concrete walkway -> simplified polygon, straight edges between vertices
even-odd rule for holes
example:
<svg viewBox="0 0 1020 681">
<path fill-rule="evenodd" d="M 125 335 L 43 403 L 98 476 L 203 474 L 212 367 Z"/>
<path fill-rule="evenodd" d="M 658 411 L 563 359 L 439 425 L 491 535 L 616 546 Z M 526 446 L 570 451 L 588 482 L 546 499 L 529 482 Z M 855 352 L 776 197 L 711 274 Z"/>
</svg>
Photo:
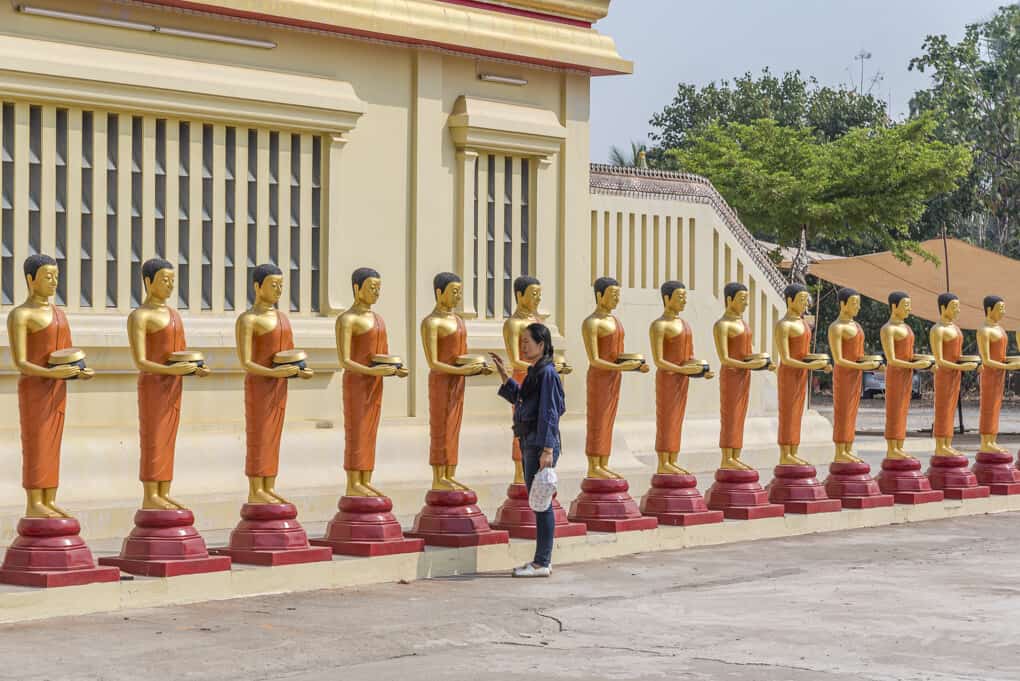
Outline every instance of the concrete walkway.
<svg viewBox="0 0 1020 681">
<path fill-rule="evenodd" d="M 561 567 L 551 580 L 515 580 L 492 574 L 352 589 L 281 595 L 0 626 L 0 679 L 133 680 L 149 677 L 187 680 L 282 679 L 289 681 L 479 680 L 534 678 L 571 679 L 649 679 L 735 681 L 947 681 L 951 679 L 1012 680 L 1020 678 L 1016 642 L 1020 633 L 1020 544 L 1016 541 L 1019 513 L 1002 514 L 658 553 Z"/>
</svg>

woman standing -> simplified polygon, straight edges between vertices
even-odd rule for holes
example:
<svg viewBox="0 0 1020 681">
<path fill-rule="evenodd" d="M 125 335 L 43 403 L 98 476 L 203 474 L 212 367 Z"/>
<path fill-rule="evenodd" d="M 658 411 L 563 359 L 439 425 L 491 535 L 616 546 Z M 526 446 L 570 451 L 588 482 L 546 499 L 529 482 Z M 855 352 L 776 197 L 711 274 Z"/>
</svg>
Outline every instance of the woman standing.
<svg viewBox="0 0 1020 681">
<path fill-rule="evenodd" d="M 514 405 L 513 429 L 520 442 L 526 487 L 530 493 L 534 477 L 540 469 L 555 466 L 560 454 L 559 420 L 565 410 L 564 394 L 560 378 L 553 363 L 553 347 L 550 331 L 542 323 L 529 324 L 521 335 L 520 358 L 531 364 L 521 385 L 510 378 L 502 359 L 494 354 L 490 354 L 503 381 L 498 394 Z M 514 569 L 513 577 L 548 577 L 551 573 L 551 558 L 555 529 L 554 513 L 551 504 L 545 511 L 535 512 L 537 531 L 534 561 Z"/>
</svg>

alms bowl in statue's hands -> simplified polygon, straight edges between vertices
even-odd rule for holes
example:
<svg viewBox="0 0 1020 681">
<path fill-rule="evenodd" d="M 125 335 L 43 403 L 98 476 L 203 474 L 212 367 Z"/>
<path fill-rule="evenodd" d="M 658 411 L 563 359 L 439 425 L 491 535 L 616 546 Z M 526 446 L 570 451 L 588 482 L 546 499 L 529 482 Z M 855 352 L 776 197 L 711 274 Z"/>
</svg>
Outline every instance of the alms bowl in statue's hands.
<svg viewBox="0 0 1020 681">
<path fill-rule="evenodd" d="M 699 373 L 689 374 L 687 375 L 691 378 L 697 378 L 704 377 L 710 373 L 710 366 L 708 361 L 703 359 L 691 359 L 684 363 L 684 367 L 692 367 L 696 366 L 700 368 Z"/>
<path fill-rule="evenodd" d="M 493 369 L 483 354 L 466 354 L 458 356 L 455 360 L 455 364 L 462 367 L 477 366 L 478 370 L 474 375 L 489 375 L 493 373 Z"/>
<path fill-rule="evenodd" d="M 646 362 L 643 354 L 639 353 L 619 353 L 616 359 L 615 363 L 620 364 L 635 361 L 640 363 L 632 370 L 639 371 Z"/>
<path fill-rule="evenodd" d="M 404 365 L 402 358 L 396 355 L 392 355 L 376 354 L 371 357 L 371 366 L 378 366 L 382 365 L 391 366 L 398 368 L 402 368 Z"/>
<path fill-rule="evenodd" d="M 565 375 L 572 373 L 573 367 L 568 362 L 563 354 L 559 353 L 554 353 L 552 363 L 558 374 Z"/>
<path fill-rule="evenodd" d="M 290 349 L 276 353 L 272 359 L 274 368 L 282 366 L 296 366 L 299 370 L 303 370 L 307 368 L 307 354 L 304 350 Z M 297 374 L 287 377 L 288 378 L 296 378 Z"/>
<path fill-rule="evenodd" d="M 769 353 L 763 352 L 758 352 L 747 356 L 742 360 L 749 362 L 762 359 L 766 360 L 764 365 L 752 370 L 757 371 L 766 370 L 772 367 L 772 361 Z"/>
<path fill-rule="evenodd" d="M 205 361 L 203 353 L 199 351 L 184 349 L 186 350 L 176 351 L 169 354 L 166 363 L 167 365 L 171 365 L 183 363 L 193 363 L 197 367 L 205 367 Z"/>
<path fill-rule="evenodd" d="M 957 361 L 960 364 L 974 364 L 981 367 L 982 361 L 980 355 L 961 355 Z"/>
<path fill-rule="evenodd" d="M 919 353 L 915 353 L 912 360 L 916 361 L 923 360 L 927 362 L 927 367 L 917 370 L 922 371 L 929 370 L 933 368 L 935 364 L 935 359 L 934 355 L 928 354 Z"/>
<path fill-rule="evenodd" d="M 75 348 L 65 348 L 52 352 L 48 357 L 47 362 L 49 367 L 53 367 L 65 365 L 77 365 L 82 372 L 87 369 L 86 360 L 86 354 L 83 349 Z M 62 380 L 75 380 L 79 377 L 77 375 Z"/>
</svg>

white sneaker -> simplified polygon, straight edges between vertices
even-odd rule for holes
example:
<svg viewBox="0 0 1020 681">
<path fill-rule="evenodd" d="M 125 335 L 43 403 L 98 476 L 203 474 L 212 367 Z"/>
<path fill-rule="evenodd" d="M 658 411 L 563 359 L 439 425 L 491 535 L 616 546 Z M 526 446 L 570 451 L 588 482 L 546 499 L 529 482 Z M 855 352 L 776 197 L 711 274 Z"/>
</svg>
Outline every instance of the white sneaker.
<svg viewBox="0 0 1020 681">
<path fill-rule="evenodd" d="M 551 567 L 537 567 L 530 562 L 520 567 L 514 568 L 512 574 L 513 577 L 549 577 L 551 574 Z"/>
</svg>

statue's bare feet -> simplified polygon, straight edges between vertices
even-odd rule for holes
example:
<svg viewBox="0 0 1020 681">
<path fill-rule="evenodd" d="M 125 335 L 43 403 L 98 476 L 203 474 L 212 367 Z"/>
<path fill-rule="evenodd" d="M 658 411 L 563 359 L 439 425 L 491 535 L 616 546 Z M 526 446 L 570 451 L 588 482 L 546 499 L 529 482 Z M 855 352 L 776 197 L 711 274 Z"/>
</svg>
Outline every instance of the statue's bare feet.
<svg viewBox="0 0 1020 681">
<path fill-rule="evenodd" d="M 894 448 L 892 451 L 888 452 L 886 458 L 894 460 L 916 460 L 916 458 L 908 454 L 900 448 Z"/>
<path fill-rule="evenodd" d="M 601 466 L 602 470 L 606 473 L 608 478 L 613 479 L 623 479 L 623 476 L 619 474 L 605 466 Z"/>
<path fill-rule="evenodd" d="M 367 482 L 363 484 L 372 492 L 374 496 L 383 497 L 387 496 L 381 491 Z"/>
<path fill-rule="evenodd" d="M 361 497 L 367 497 L 378 496 L 370 486 L 360 482 L 349 485 L 346 491 L 346 496 Z"/>
<path fill-rule="evenodd" d="M 178 510 L 188 510 L 187 506 L 166 494 L 163 494 L 161 497 L 171 504 Z"/>
<path fill-rule="evenodd" d="M 276 504 L 280 503 L 277 497 L 274 496 L 264 489 L 256 489 L 256 490 L 249 492 L 248 503 L 253 504 Z"/>
<path fill-rule="evenodd" d="M 833 461 L 840 463 L 863 463 L 863 460 L 861 459 L 852 452 L 848 451 L 836 453 Z"/>
<path fill-rule="evenodd" d="M 26 508 L 25 517 L 34 518 L 49 518 L 70 517 L 40 501 L 29 503 Z"/>
<path fill-rule="evenodd" d="M 147 510 L 178 510 L 180 507 L 173 502 L 157 494 L 152 494 L 144 497 L 142 505 L 142 509 Z"/>
<path fill-rule="evenodd" d="M 458 481 L 452 477 L 446 478 L 454 485 L 454 489 L 465 491 L 470 491 L 471 489 L 470 487 Z"/>
<path fill-rule="evenodd" d="M 780 457 L 779 464 L 782 465 L 792 465 L 801 466 L 810 465 L 808 462 L 792 454 L 788 454 Z"/>
<path fill-rule="evenodd" d="M 685 469 L 671 462 L 666 464 L 666 466 L 670 474 L 679 475 L 691 475 L 691 473 Z"/>
<path fill-rule="evenodd" d="M 753 470 L 752 467 L 743 462 L 739 458 L 733 457 L 727 457 L 721 462 L 720 468 L 728 470 Z"/>
<path fill-rule="evenodd" d="M 438 491 L 455 491 L 460 489 L 454 482 L 447 478 L 441 478 L 433 481 L 432 489 Z M 367 497 L 371 495 L 363 495 Z"/>
<path fill-rule="evenodd" d="M 73 517 L 69 512 L 56 505 L 54 501 L 50 501 L 46 504 L 51 510 L 59 514 L 60 517 L 70 518 Z"/>
</svg>

